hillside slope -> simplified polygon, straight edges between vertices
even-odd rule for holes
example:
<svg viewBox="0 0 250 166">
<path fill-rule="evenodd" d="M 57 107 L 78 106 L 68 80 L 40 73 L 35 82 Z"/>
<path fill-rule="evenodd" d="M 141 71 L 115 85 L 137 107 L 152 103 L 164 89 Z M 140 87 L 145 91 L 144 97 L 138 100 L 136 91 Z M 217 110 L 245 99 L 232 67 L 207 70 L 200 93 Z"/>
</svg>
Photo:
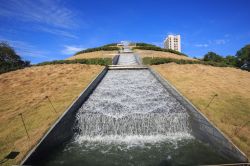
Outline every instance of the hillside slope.
<svg viewBox="0 0 250 166">
<path fill-rule="evenodd" d="M 99 66 L 78 64 L 69 64 L 65 65 L 49 65 L 36 67 L 32 67 L 19 70 L 3 74 L 0 75 L 0 155 L 0 160 L 11 151 L 14 150 L 21 152 L 18 156 L 16 160 L 10 160 L 4 164 L 7 165 L 17 164 L 25 155 L 37 142 L 55 121 L 66 109 L 80 93 L 92 80 L 101 70 L 103 67 Z M 23 113 L 23 117 L 26 124 L 30 139 L 28 139 L 19 113 Z M 46 97 L 48 95 L 56 110 L 56 113 Z"/>
<path fill-rule="evenodd" d="M 194 64 L 179 65 L 174 63 L 158 65 L 153 66 L 154 69 L 159 72 L 162 76 L 168 80 L 185 96 L 202 112 L 219 128 L 228 136 L 230 137 L 235 144 L 247 154 L 248 158 L 250 158 L 250 123 L 248 123 L 250 118 L 250 91 L 249 87 L 250 83 L 250 72 L 244 71 L 239 69 L 222 67 L 216 67 Z M 215 95 L 216 93 L 217 95 L 209 106 L 208 105 L 211 100 Z"/>
<path fill-rule="evenodd" d="M 135 51 L 134 49 L 134 52 L 139 54 L 142 57 L 140 58 L 149 57 L 158 57 L 165 58 L 180 59 L 191 60 L 195 60 L 195 59 L 184 56 L 178 55 L 173 53 L 167 52 L 158 51 L 148 50 L 140 50 L 136 49 Z"/>
<path fill-rule="evenodd" d="M 95 51 L 93 52 L 83 53 L 75 55 L 71 57 L 67 58 L 68 60 L 79 59 L 94 58 L 113 58 L 116 54 L 117 56 L 117 51 Z"/>
</svg>

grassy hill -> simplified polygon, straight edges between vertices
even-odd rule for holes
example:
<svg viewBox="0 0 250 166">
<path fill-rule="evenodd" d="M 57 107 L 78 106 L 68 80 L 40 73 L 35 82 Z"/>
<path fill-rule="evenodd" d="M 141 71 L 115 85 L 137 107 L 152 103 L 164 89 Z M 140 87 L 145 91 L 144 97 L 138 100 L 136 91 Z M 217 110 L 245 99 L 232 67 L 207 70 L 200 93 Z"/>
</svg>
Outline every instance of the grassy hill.
<svg viewBox="0 0 250 166">
<path fill-rule="evenodd" d="M 92 52 L 82 53 L 72 56 L 69 58 L 67 58 L 68 60 L 79 59 L 97 58 L 113 58 L 116 54 L 117 56 L 118 51 L 105 51 L 101 50 L 103 51 L 96 51 Z"/>
<path fill-rule="evenodd" d="M 0 155 L 0 159 L 4 158 L 9 152 L 14 150 L 21 152 L 15 160 L 10 160 L 2 165 L 7 165 L 18 164 L 27 153 L 42 137 L 49 128 L 74 100 L 103 68 L 103 66 L 96 65 L 74 64 L 58 64 L 59 61 L 53 65 L 54 62 L 45 62 L 38 65 L 40 65 L 5 73 L 0 75 Z M 114 47 L 108 45 L 98 48 L 93 48 L 86 51 L 80 52 L 69 58 L 66 60 L 102 58 L 111 58 L 117 54 L 118 50 L 108 47 Z M 28 132 L 30 139 L 27 137 L 20 114 L 22 113 Z M 48 96 L 56 110 L 55 112 L 46 96 Z"/>
<path fill-rule="evenodd" d="M 16 160 L 10 160 L 3 165 L 10 165 L 19 163 L 20 161 L 26 154 L 38 141 L 48 129 L 73 101 L 101 70 L 104 67 L 96 65 L 72 64 L 64 64 L 60 65 L 53 65 L 39 66 L 22 69 L 16 71 L 5 73 L 0 75 L 0 155 L 0 160 L 12 150 L 21 151 Z M 29 140 L 26 134 L 19 113 L 23 113 L 23 117 L 26 124 L 30 138 Z M 46 96 L 48 96 L 56 110 L 56 112 L 53 110 Z"/>
<path fill-rule="evenodd" d="M 17 164 L 37 142 L 55 121 L 66 109 L 79 94 L 92 80 L 101 70 L 104 67 L 96 65 L 74 64 L 58 64 L 54 65 L 36 66 L 2 74 L 0 76 L 0 158 L 2 158 L 12 150 L 16 150 L 21 152 L 16 160 L 5 163 L 5 165 Z M 180 65 L 173 63 L 167 64 L 155 65 L 153 66 L 161 75 L 172 83 L 179 90 L 218 127 L 231 138 L 234 143 L 238 146 L 250 157 L 250 125 L 248 122 L 243 128 L 239 129 L 250 118 L 250 92 L 249 88 L 250 82 L 250 73 L 236 68 L 207 66 L 199 64 L 190 64 Z M 169 52 L 152 50 L 134 49 L 135 53 L 137 53 L 143 58 L 149 57 L 167 58 L 181 60 L 200 61 L 182 55 Z M 78 53 L 67 60 L 97 58 L 111 58 L 117 54 L 118 50 L 92 50 L 86 52 Z M 22 113 L 31 139 L 27 138 L 19 113 Z M 53 110 L 46 96 L 50 98 L 57 112 Z M 216 94 L 218 95 L 208 108 L 207 106 L 211 99 Z"/>
<path fill-rule="evenodd" d="M 179 55 L 174 53 L 166 52 L 159 51 L 149 50 L 141 50 L 135 49 L 134 52 L 139 54 L 142 57 L 140 58 L 149 57 L 153 57 L 168 58 L 177 59 L 192 60 L 197 60 L 195 59 L 184 56 Z"/>
<path fill-rule="evenodd" d="M 167 63 L 169 64 L 155 65 L 152 67 L 161 74 L 164 78 L 168 80 L 185 96 L 220 129 L 250 158 L 250 123 L 248 123 L 250 119 L 250 91 L 249 87 L 250 83 L 250 72 L 244 71 L 239 69 L 228 67 L 216 67 L 198 64 L 190 64 L 180 65 L 173 63 Z M 217 95 L 209 106 L 208 105 L 211 100 L 217 93 Z"/>
</svg>

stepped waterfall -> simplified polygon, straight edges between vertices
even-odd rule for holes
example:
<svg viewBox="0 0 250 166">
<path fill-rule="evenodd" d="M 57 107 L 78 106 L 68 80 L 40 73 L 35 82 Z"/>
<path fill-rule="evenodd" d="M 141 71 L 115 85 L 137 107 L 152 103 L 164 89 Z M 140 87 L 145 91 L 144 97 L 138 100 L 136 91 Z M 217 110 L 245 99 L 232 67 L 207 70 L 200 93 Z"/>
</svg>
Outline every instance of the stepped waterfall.
<svg viewBox="0 0 250 166">
<path fill-rule="evenodd" d="M 46 161 L 41 162 L 40 165 L 54 166 L 57 165 L 84 165 L 88 166 L 99 165 L 110 166 L 114 165 L 118 166 L 123 165 L 135 166 L 140 165 L 144 166 L 161 165 L 167 166 L 178 165 L 194 165 L 220 163 L 225 163 L 226 160 L 217 154 L 208 146 L 195 139 L 192 135 L 192 130 L 190 124 L 190 118 L 185 107 L 180 104 L 168 91 L 152 74 L 148 69 L 131 69 L 131 66 L 138 65 L 135 54 L 129 54 L 130 50 L 120 56 L 118 65 L 130 65 L 130 69 L 116 70 L 109 70 L 105 76 L 89 97 L 83 104 L 77 113 L 74 128 L 75 133 L 70 141 L 62 145 L 62 147 L 51 154 Z"/>
<path fill-rule="evenodd" d="M 126 138 L 134 137 L 137 141 L 139 137 L 142 141 L 148 137 L 154 137 L 158 141 L 158 137 L 163 139 L 178 136 L 176 135 L 185 137 L 190 136 L 190 131 L 188 119 L 188 115 L 184 107 L 178 103 L 156 79 L 152 75 L 148 70 L 137 70 L 133 71 L 127 70 L 120 70 L 116 71 L 109 71 L 105 77 L 86 102 L 82 106 L 77 115 L 77 123 L 76 127 L 80 130 L 78 137 L 80 139 L 97 140 L 94 138 L 106 138 L 101 141 L 105 141 L 109 135 L 111 141 L 126 142 Z"/>
</svg>

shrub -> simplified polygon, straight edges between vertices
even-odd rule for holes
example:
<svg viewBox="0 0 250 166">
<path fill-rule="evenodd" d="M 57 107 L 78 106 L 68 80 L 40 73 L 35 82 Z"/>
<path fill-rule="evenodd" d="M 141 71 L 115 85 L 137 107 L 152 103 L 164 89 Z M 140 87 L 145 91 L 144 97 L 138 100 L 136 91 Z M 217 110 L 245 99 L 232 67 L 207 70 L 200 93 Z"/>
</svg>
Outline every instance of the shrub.
<svg viewBox="0 0 250 166">
<path fill-rule="evenodd" d="M 237 60 L 238 62 L 237 57 L 233 56 L 229 56 L 231 55 L 227 56 L 224 58 L 224 62 L 229 65 L 237 66 Z"/>
<path fill-rule="evenodd" d="M 101 47 L 112 47 L 117 46 L 118 43 L 112 43 L 104 45 Z"/>
<path fill-rule="evenodd" d="M 225 58 L 213 52 L 209 52 L 206 54 L 204 56 L 203 60 L 209 62 L 215 62 L 222 63 L 226 65 L 234 66 L 235 67 L 239 67 L 245 70 L 250 70 L 250 66 L 247 64 L 250 64 L 250 45 L 244 47 L 239 51 L 237 52 L 236 56 L 230 56 L 230 55 L 225 57 Z"/>
<path fill-rule="evenodd" d="M 224 63 L 221 63 L 209 61 L 205 61 L 191 60 L 178 59 L 168 58 L 161 58 L 155 57 L 157 58 L 148 57 L 144 57 L 143 59 L 143 63 L 146 65 L 157 65 L 162 64 L 169 63 L 173 62 L 179 64 L 198 64 L 209 65 L 219 67 L 233 67 L 230 65 L 228 65 Z"/>
<path fill-rule="evenodd" d="M 188 56 L 185 54 L 174 50 L 162 48 L 151 44 L 143 43 L 136 43 L 136 47 L 132 48 L 134 49 L 149 50 L 159 51 L 168 52 L 183 56 Z"/>
<path fill-rule="evenodd" d="M 119 47 L 113 45 L 115 44 L 107 44 L 109 45 L 100 46 L 102 47 L 91 48 L 77 52 L 75 55 L 77 55 L 83 53 L 93 52 L 98 51 L 103 51 L 101 50 L 106 51 L 116 51 L 117 50 L 118 52 L 119 48 Z"/>
<path fill-rule="evenodd" d="M 137 48 L 138 47 L 142 47 L 146 46 L 151 47 L 158 47 L 156 46 L 151 44 L 140 42 L 142 43 L 136 43 Z"/>
<path fill-rule="evenodd" d="M 83 64 L 88 64 L 103 65 L 103 66 L 107 65 L 111 65 L 112 63 L 112 59 L 110 58 L 90 58 L 88 59 L 83 59 L 67 60 L 58 60 L 47 62 L 43 62 L 36 65 L 37 66 L 49 65 L 54 64 L 78 64 L 76 63 Z"/>
<path fill-rule="evenodd" d="M 223 60 L 225 59 L 221 56 L 213 52 L 207 52 L 209 53 L 205 54 L 203 60 L 206 61 L 221 62 L 225 61 Z"/>
</svg>

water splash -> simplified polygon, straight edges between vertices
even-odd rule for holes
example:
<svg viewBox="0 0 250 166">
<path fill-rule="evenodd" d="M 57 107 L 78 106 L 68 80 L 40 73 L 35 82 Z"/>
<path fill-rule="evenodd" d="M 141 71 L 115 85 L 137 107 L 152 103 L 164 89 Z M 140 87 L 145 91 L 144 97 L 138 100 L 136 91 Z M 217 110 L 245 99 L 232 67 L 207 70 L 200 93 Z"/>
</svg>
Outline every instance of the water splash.
<svg viewBox="0 0 250 166">
<path fill-rule="evenodd" d="M 131 72 L 131 70 L 118 70 L 114 71 L 110 70 L 89 98 L 80 109 L 77 115 L 77 125 L 79 134 L 76 138 L 77 142 L 82 142 L 81 140 L 108 142 L 123 142 L 128 143 L 148 141 L 163 140 L 174 138 L 190 138 L 190 129 L 188 119 L 189 117 L 184 107 L 173 97 L 169 93 L 152 75 L 148 70 L 135 70 Z"/>
<path fill-rule="evenodd" d="M 162 113 L 132 114 L 118 118 L 113 117 L 104 115 L 101 113 L 83 113 L 78 119 L 78 123 L 82 125 L 80 127 L 82 135 L 94 136 L 99 135 L 103 136 L 108 135 L 122 135 L 120 136 L 129 135 L 142 135 L 144 136 L 171 133 L 177 133 L 182 132 L 184 133 L 189 130 L 187 121 L 188 115 L 181 113 Z"/>
<path fill-rule="evenodd" d="M 134 54 L 120 54 L 118 62 L 118 65 L 138 65 L 136 58 Z"/>
<path fill-rule="evenodd" d="M 124 148 L 129 148 L 135 146 L 142 146 L 146 144 L 157 144 L 163 142 L 167 142 L 173 144 L 177 144 L 177 142 L 183 140 L 184 137 L 186 140 L 193 139 L 193 138 L 194 137 L 187 133 L 174 133 L 176 134 L 170 133 L 165 133 L 165 135 L 160 134 L 154 135 L 142 136 L 144 135 L 127 135 L 123 136 L 119 135 L 109 135 L 103 136 L 99 135 L 95 136 L 79 135 L 77 137 L 76 142 L 79 144 L 85 144 L 90 143 L 90 145 L 93 145 L 93 143 L 112 144 L 125 144 L 129 146 Z"/>
</svg>

